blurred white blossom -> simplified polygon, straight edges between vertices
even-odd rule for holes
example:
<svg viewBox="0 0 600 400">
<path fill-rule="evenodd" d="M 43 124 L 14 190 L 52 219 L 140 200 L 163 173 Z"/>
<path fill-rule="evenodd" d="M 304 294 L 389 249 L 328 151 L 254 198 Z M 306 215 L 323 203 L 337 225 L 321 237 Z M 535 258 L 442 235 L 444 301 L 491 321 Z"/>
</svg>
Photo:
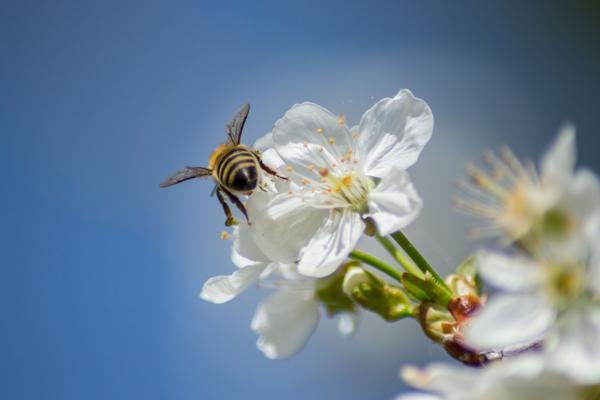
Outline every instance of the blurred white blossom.
<svg viewBox="0 0 600 400">
<path fill-rule="evenodd" d="M 555 142 L 541 160 L 539 175 L 533 164 L 524 164 L 507 148 L 502 149 L 499 157 L 489 151 L 484 156 L 491 169 L 490 174 L 471 166 L 466 169 L 471 178 L 471 183 L 459 182 L 459 187 L 466 193 L 466 199 L 457 199 L 456 204 L 458 208 L 487 222 L 487 226 L 473 232 L 481 236 L 499 236 L 506 245 L 520 240 L 521 245 L 534 249 L 542 241 L 554 238 L 560 240 L 566 236 L 577 232 L 588 236 L 597 229 L 599 223 L 597 212 L 600 201 L 600 191 L 596 176 L 588 170 L 575 171 L 576 152 L 575 145 L 575 128 L 571 125 L 567 125 L 561 129 Z"/>
<path fill-rule="evenodd" d="M 567 376 L 547 369 L 543 358 L 536 355 L 527 355 L 505 361 L 495 362 L 485 368 L 475 369 L 462 366 L 452 366 L 439 363 L 433 364 L 423 369 L 408 367 L 402 368 L 401 375 L 406 382 L 412 386 L 427 392 L 403 394 L 395 400 L 527 400 L 535 399 L 554 400 L 579 400 L 596 399 L 600 394 L 600 385 L 582 385 L 572 380 Z"/>
</svg>

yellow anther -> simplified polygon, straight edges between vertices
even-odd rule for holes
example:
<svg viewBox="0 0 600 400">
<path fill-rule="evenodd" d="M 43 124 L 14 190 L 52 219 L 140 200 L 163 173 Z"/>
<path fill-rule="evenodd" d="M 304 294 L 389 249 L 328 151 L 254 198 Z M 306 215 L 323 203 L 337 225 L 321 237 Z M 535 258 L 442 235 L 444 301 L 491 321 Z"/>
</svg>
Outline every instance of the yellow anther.
<svg viewBox="0 0 600 400">
<path fill-rule="evenodd" d="M 288 172 L 292 172 L 293 171 L 293 167 L 290 165 L 289 164 L 286 168 Z"/>
<path fill-rule="evenodd" d="M 301 181 L 302 184 L 304 185 L 308 185 L 309 181 L 305 178 L 304 177 Z"/>
<path fill-rule="evenodd" d="M 321 128 L 317 128 L 316 131 L 316 133 L 321 134 L 323 131 L 323 129 Z"/>
<path fill-rule="evenodd" d="M 310 164 L 308 167 L 308 168 L 311 172 L 314 171 L 315 167 L 314 165 Z"/>
<path fill-rule="evenodd" d="M 326 168 L 324 167 L 319 170 L 319 174 L 324 178 L 329 174 L 329 170 Z"/>
<path fill-rule="evenodd" d="M 343 126 L 345 123 L 345 116 L 344 114 L 340 114 L 337 119 L 338 124 Z"/>
<path fill-rule="evenodd" d="M 347 187 L 347 188 L 351 187 L 353 179 L 351 175 L 345 175 L 342 179 L 341 181 L 343 186 Z"/>
<path fill-rule="evenodd" d="M 358 133 L 355 131 L 351 133 L 352 139 L 356 140 L 358 137 Z"/>
<path fill-rule="evenodd" d="M 335 139 L 332 137 L 328 139 L 329 144 L 334 145 L 335 143 Z"/>
<path fill-rule="evenodd" d="M 227 239 L 229 235 L 227 231 L 222 231 L 220 235 L 220 239 L 223 240 Z"/>
</svg>

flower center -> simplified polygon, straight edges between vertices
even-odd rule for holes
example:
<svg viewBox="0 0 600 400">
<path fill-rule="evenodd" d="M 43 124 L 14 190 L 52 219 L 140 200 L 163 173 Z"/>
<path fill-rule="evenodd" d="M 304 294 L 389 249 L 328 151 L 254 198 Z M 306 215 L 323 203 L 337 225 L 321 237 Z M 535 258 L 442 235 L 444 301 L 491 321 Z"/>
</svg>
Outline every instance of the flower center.
<svg viewBox="0 0 600 400">
<path fill-rule="evenodd" d="M 327 179 L 329 186 L 328 194 L 334 204 L 338 204 L 342 206 L 341 208 L 349 207 L 354 211 L 360 213 L 364 213 L 368 211 L 368 195 L 373 184 L 370 178 L 358 174 L 354 172 L 350 172 L 338 177 L 332 174 L 327 174 Z"/>
<path fill-rule="evenodd" d="M 566 308 L 579 298 L 584 293 L 584 283 L 583 285 L 581 266 L 577 265 L 569 266 L 559 265 L 561 266 L 550 266 L 548 277 L 547 285 L 550 296 L 557 309 L 561 310 Z"/>
</svg>

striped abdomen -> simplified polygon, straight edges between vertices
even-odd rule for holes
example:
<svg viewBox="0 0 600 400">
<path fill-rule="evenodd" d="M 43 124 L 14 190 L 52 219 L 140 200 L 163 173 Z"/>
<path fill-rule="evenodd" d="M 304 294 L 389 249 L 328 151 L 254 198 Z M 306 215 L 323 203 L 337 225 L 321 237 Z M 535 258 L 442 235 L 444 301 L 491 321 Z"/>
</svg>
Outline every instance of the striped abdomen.
<svg viewBox="0 0 600 400">
<path fill-rule="evenodd" d="M 234 147 L 225 152 L 221 157 L 216 168 L 216 176 L 219 182 L 228 189 L 235 192 L 251 192 L 257 187 L 259 176 L 259 166 L 256 157 L 251 151 L 246 148 L 240 146 Z"/>
</svg>

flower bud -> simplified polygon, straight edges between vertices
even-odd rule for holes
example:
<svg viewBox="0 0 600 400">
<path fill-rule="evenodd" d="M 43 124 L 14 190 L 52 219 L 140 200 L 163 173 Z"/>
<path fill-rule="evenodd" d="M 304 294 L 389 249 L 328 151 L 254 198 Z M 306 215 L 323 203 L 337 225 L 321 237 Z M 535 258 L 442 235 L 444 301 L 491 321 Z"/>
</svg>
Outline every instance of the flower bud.
<svg viewBox="0 0 600 400">
<path fill-rule="evenodd" d="M 346 273 L 343 285 L 344 291 L 354 300 L 365 308 L 380 315 L 384 319 L 388 321 L 394 321 L 413 314 L 412 307 L 408 298 L 402 289 L 388 284 L 374 275 L 360 267 L 350 267 Z"/>
</svg>

